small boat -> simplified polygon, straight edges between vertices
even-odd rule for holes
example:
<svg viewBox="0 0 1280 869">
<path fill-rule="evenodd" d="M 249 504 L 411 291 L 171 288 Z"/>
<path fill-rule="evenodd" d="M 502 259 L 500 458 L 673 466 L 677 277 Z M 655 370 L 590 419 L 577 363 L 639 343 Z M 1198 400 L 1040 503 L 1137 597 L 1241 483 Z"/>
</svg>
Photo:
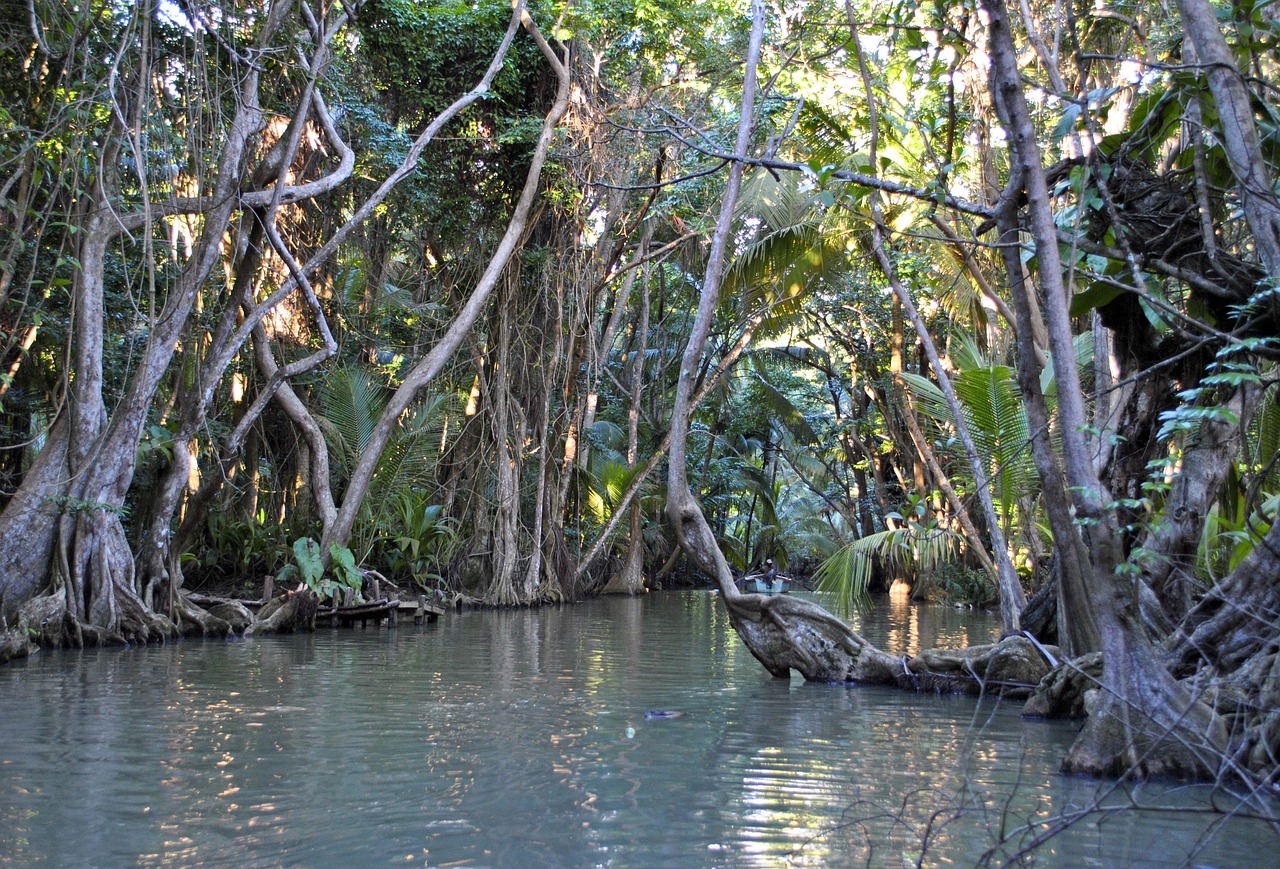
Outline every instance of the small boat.
<svg viewBox="0 0 1280 869">
<path fill-rule="evenodd" d="M 763 594 L 782 594 L 788 591 L 790 584 L 790 580 L 784 577 L 775 577 L 771 583 L 766 581 L 763 576 L 753 575 L 745 578 L 745 591 Z"/>
</svg>

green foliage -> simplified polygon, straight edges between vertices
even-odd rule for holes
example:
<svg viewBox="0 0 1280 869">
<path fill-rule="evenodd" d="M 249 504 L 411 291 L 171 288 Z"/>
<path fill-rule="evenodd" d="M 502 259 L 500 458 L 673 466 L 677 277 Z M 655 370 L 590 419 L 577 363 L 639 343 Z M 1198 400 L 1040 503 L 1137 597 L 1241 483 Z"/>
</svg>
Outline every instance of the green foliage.
<svg viewBox="0 0 1280 869">
<path fill-rule="evenodd" d="M 456 553 L 461 541 L 457 523 L 443 512 L 442 506 L 429 503 L 422 493 L 412 490 L 397 493 L 392 500 L 393 509 L 386 513 L 376 553 L 380 564 L 389 576 L 408 576 L 423 590 L 434 588 L 444 583 L 444 570 Z"/>
<path fill-rule="evenodd" d="M 1280 385 L 1272 384 L 1262 395 L 1247 433 L 1243 460 L 1231 464 L 1223 493 L 1209 511 L 1200 537 L 1196 558 L 1197 573 L 1209 583 L 1215 583 L 1240 564 L 1268 531 L 1280 511 L 1280 432 L 1280 407 L 1277 403 Z"/>
<path fill-rule="evenodd" d="M 1007 535 L 1014 521 L 1019 500 L 1033 495 L 1037 487 L 1037 474 L 1029 451 L 1030 435 L 1025 411 L 1013 368 L 987 360 L 969 337 L 959 340 L 953 351 L 953 359 L 957 367 L 951 378 L 954 390 L 964 412 L 966 426 L 987 471 L 987 479 L 974 483 L 990 486 Z M 922 412 L 941 424 L 952 424 L 952 413 L 939 387 L 924 377 L 906 371 L 904 377 Z M 967 462 L 957 460 L 955 464 L 956 472 L 970 477 Z M 948 445 L 958 450 L 959 445 L 952 441 Z"/>
<path fill-rule="evenodd" d="M 411 493 L 430 488 L 444 432 L 450 418 L 457 415 L 456 397 L 436 394 L 421 398 L 396 425 L 379 461 L 352 535 L 353 548 L 364 558 L 369 555 L 378 538 L 386 536 L 386 527 L 404 514 L 405 499 L 416 500 Z M 335 459 L 340 483 L 348 477 L 367 448 L 375 426 L 386 406 L 390 390 L 376 380 L 373 372 L 363 366 L 347 365 L 330 372 L 318 386 L 326 436 Z"/>
<path fill-rule="evenodd" d="M 46 501 L 59 507 L 62 512 L 68 515 L 84 513 L 104 513 L 126 518 L 129 513 L 128 507 L 99 501 L 86 500 L 68 496 L 49 496 Z"/>
<path fill-rule="evenodd" d="M 746 182 L 738 204 L 738 218 L 752 238 L 733 263 L 724 279 L 722 294 L 737 316 L 748 315 L 760 308 L 767 312 L 760 331 L 765 335 L 777 334 L 794 325 L 801 310 L 802 297 L 816 282 L 834 277 L 847 265 L 844 238 L 823 225 L 826 212 L 831 205 L 830 194 L 814 186 L 798 172 L 779 177 L 768 173 L 757 173 Z"/>
<path fill-rule="evenodd" d="M 298 538 L 291 547 L 294 557 L 294 563 L 285 567 L 277 576 L 283 580 L 291 579 L 293 575 L 292 568 L 296 571 L 301 581 L 310 589 L 318 593 L 320 583 L 324 573 L 324 565 L 319 545 L 312 538 Z"/>
<path fill-rule="evenodd" d="M 1241 499 L 1229 510 L 1221 503 L 1213 505 L 1207 518 L 1197 551 L 1197 565 L 1208 580 L 1215 582 L 1237 567 L 1244 558 L 1251 553 L 1270 529 L 1280 511 L 1280 495 L 1272 495 L 1254 509 Z"/>
<path fill-rule="evenodd" d="M 511 13 L 510 4 L 497 0 L 420 3 L 410 0 L 376 0 L 363 7 L 357 23 L 361 36 L 356 54 L 344 60 L 342 104 L 350 106 L 356 142 L 369 144 L 383 168 L 399 163 L 409 143 L 439 112 L 478 84 L 504 36 Z M 459 249 L 447 251 L 450 259 L 463 259 L 483 236 L 478 230 L 502 225 L 524 179 L 532 146 L 541 127 L 540 116 L 554 95 L 554 83 L 539 50 L 528 37 L 517 37 L 484 99 L 473 105 L 427 148 L 423 160 L 432 169 L 410 178 L 388 202 L 384 218 L 392 230 L 413 234 L 429 224 L 433 237 L 450 239 Z"/>
<path fill-rule="evenodd" d="M 1206 373 L 1197 386 L 1178 392 L 1179 406 L 1160 414 L 1162 425 L 1157 436 L 1162 440 L 1194 434 L 1203 422 L 1234 424 L 1238 421 L 1237 415 L 1224 406 L 1222 399 L 1246 384 L 1259 385 L 1264 382 L 1256 364 L 1246 355 L 1249 350 L 1275 345 L 1276 341 L 1272 338 L 1247 339 L 1229 344 L 1216 352 L 1215 357 L 1206 368 Z"/>
<path fill-rule="evenodd" d="M 206 570 L 217 568 L 224 572 L 233 572 L 248 576 L 258 576 L 273 569 L 289 552 L 288 529 L 275 522 L 269 522 L 263 509 L 248 519 L 215 508 L 208 513 L 205 539 L 200 548 L 186 557 L 191 566 Z"/>
<path fill-rule="evenodd" d="M 1271 492 L 1280 491 L 1280 384 L 1272 384 L 1261 396 L 1246 438 L 1246 461 L 1250 474 L 1256 474 L 1258 489 Z"/>
<path fill-rule="evenodd" d="M 349 548 L 335 544 L 330 544 L 330 554 L 332 570 L 336 578 L 330 588 L 322 586 L 318 593 L 323 594 L 331 594 L 343 588 L 350 588 L 359 593 L 363 583 L 363 575 L 356 565 L 353 553 Z"/>
<path fill-rule="evenodd" d="M 958 562 L 952 561 L 940 564 L 931 576 L 933 584 L 943 602 L 958 606 L 980 606 L 995 599 L 997 595 L 996 587 L 990 576 L 985 570 Z"/>
<path fill-rule="evenodd" d="M 417 128 L 480 80 L 503 36 L 511 14 L 510 4 L 496 0 L 421 3 L 410 0 L 376 0 L 365 5 L 359 17 L 363 52 L 371 65 L 382 101 L 391 109 L 392 117 Z M 522 40 L 513 49 L 490 90 L 490 113 L 504 107 L 509 111 L 524 103 L 541 68 L 539 51 L 528 40 Z"/>
<path fill-rule="evenodd" d="M 562 36 L 570 35 L 599 54 L 603 73 L 611 86 L 626 87 L 632 76 L 638 76 L 645 88 L 671 79 L 673 68 L 679 73 L 713 79 L 736 72 L 734 61 L 745 55 L 744 28 L 737 25 L 740 8 L 723 0 L 704 0 L 694 3 L 665 0 L 585 0 L 567 6 Z"/>
<path fill-rule="evenodd" d="M 309 537 L 295 539 L 292 547 L 293 561 L 280 569 L 277 574 L 277 580 L 283 583 L 297 579 L 322 600 L 331 599 L 350 588 L 358 595 L 363 585 L 363 575 L 356 565 L 354 556 L 349 548 L 330 544 L 330 568 L 327 572 L 319 543 Z"/>
<path fill-rule="evenodd" d="M 867 535 L 852 541 L 826 560 L 814 575 L 819 591 L 834 594 L 838 609 L 847 614 L 851 606 L 864 606 L 869 603 L 868 590 L 877 563 L 889 570 L 910 571 L 930 573 L 954 558 L 960 541 L 956 535 L 938 524 L 936 517 L 930 516 L 925 500 L 916 496 L 909 496 L 907 515 L 891 514 L 888 518 L 898 523 L 897 527 Z"/>
</svg>

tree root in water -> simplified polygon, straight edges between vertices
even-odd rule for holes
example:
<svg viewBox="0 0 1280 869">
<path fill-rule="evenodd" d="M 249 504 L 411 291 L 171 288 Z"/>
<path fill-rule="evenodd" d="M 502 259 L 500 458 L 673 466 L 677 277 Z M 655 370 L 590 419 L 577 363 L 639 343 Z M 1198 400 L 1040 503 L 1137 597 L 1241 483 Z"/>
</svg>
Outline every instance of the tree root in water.
<svg viewBox="0 0 1280 869">
<path fill-rule="evenodd" d="M 315 628 L 315 619 L 320 600 L 310 591 L 288 592 L 272 599 L 261 610 L 257 621 L 245 630 L 244 636 L 252 636 L 274 633 L 312 632 Z"/>
<path fill-rule="evenodd" d="M 25 632 L 18 630 L 0 630 L 0 665 L 14 659 L 27 657 L 37 648 Z"/>
<path fill-rule="evenodd" d="M 1128 680 L 1129 697 L 1123 699 L 1101 691 L 1103 659 L 1097 652 L 1058 665 L 1055 647 L 1043 647 L 1022 636 L 1007 637 L 998 642 L 954 651 L 926 650 L 914 657 L 895 657 L 871 645 L 848 625 L 815 604 L 793 597 L 729 593 L 724 598 L 733 625 L 749 650 L 773 676 L 787 677 L 793 669 L 809 680 L 890 686 L 912 691 L 994 694 L 1012 698 L 1027 698 L 1023 715 L 1048 718 L 1088 718 L 1063 766 L 1064 771 L 1095 776 L 1168 777 L 1209 782 L 1224 777 L 1255 782 L 1271 780 L 1280 764 L 1280 653 L 1272 650 L 1266 660 L 1251 661 L 1252 685 L 1242 686 L 1226 681 L 1208 687 L 1166 677 L 1157 684 L 1137 678 Z"/>
<path fill-rule="evenodd" d="M 791 596 L 737 595 L 725 599 L 732 623 L 752 654 L 776 677 L 786 677 L 793 668 L 809 681 L 840 682 L 894 686 L 910 690 L 974 693 L 987 692 L 1013 697 L 1027 697 L 1051 668 L 1035 645 L 1024 637 L 1011 637 L 996 643 L 955 651 L 928 650 L 913 658 L 893 656 L 873 646 L 847 624 L 813 603 Z"/>
</svg>

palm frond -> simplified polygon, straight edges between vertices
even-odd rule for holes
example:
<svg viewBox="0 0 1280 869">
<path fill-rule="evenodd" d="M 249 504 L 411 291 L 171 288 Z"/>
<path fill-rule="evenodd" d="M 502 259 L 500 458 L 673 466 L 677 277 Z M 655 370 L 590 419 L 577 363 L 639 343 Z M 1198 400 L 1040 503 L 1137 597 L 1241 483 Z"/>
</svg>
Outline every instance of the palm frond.
<svg viewBox="0 0 1280 869">
<path fill-rule="evenodd" d="M 796 439 L 805 443 L 814 443 L 819 439 L 801 410 L 792 402 L 790 397 L 781 391 L 765 378 L 759 378 L 760 393 L 764 400 L 770 416 L 792 434 Z"/>
<path fill-rule="evenodd" d="M 864 608 L 870 605 L 869 588 L 876 559 L 889 563 L 899 556 L 902 540 L 903 529 L 889 529 L 856 539 L 839 549 L 823 562 L 813 576 L 817 590 L 834 595 L 839 613 L 847 617 L 851 608 Z"/>
<path fill-rule="evenodd" d="M 1263 394 L 1253 418 L 1247 441 L 1251 460 L 1265 476 L 1261 483 L 1261 488 L 1265 491 L 1275 492 L 1280 486 L 1280 442 L 1280 386 L 1272 384 Z"/>
<path fill-rule="evenodd" d="M 943 308 L 951 312 L 955 317 L 968 319 L 981 328 L 985 325 L 987 314 L 983 304 L 983 297 L 965 267 L 963 255 L 936 226 L 926 220 L 919 220 L 911 229 L 916 236 L 935 241 L 928 246 L 930 269 L 929 281 Z"/>
<path fill-rule="evenodd" d="M 439 456 L 445 426 L 450 416 L 458 411 L 456 395 L 430 395 L 415 404 L 413 409 L 397 428 L 383 453 L 370 488 L 369 498 L 374 499 L 374 514 L 378 515 L 396 494 L 427 483 L 431 478 Z"/>
<path fill-rule="evenodd" d="M 800 113 L 796 131 L 799 145 L 810 158 L 811 163 L 834 166 L 844 164 L 852 152 L 856 151 L 856 145 L 851 129 L 814 101 L 806 101 Z"/>
<path fill-rule="evenodd" d="M 823 223 L 826 207 L 820 191 L 806 178 L 796 173 L 776 177 L 768 173 L 759 173 L 750 180 L 739 200 L 740 219 L 755 235 L 735 260 L 724 279 L 724 297 L 747 311 L 771 306 L 770 318 L 784 318 L 782 323 L 764 322 L 762 332 L 776 332 L 793 322 L 799 311 L 798 299 L 815 280 L 835 273 L 844 263 L 844 246 L 838 237 L 824 228 Z"/>
<path fill-rule="evenodd" d="M 620 459 L 606 459 L 591 462 L 591 475 L 586 495 L 588 511 L 595 522 L 603 524 L 612 516 L 615 504 L 639 472 L 640 467 L 629 467 L 625 461 Z"/>
<path fill-rule="evenodd" d="M 784 346 L 769 346 L 752 348 L 743 353 L 744 363 L 751 363 L 757 360 L 765 360 L 788 367 L 800 368 L 804 367 L 817 368 L 824 371 L 832 369 L 832 360 L 829 352 L 820 348 L 798 345 L 788 345 Z"/>
<path fill-rule="evenodd" d="M 979 482 L 990 486 L 1006 523 L 1011 522 L 1019 500 L 1034 493 L 1038 478 L 1029 451 L 1030 431 L 1013 370 L 1003 364 L 962 368 L 952 376 L 952 384 L 964 415 L 964 421 L 986 471 L 987 479 Z M 954 418 L 940 388 L 930 380 L 913 373 L 904 373 L 904 378 L 921 411 L 941 425 L 954 425 Z"/>
<path fill-rule="evenodd" d="M 330 425 L 326 427 L 333 441 L 329 447 L 349 471 L 366 449 L 374 428 L 387 400 L 387 389 L 376 381 L 367 369 L 356 365 L 338 367 L 320 383 L 318 389 L 323 415 Z"/>
<path fill-rule="evenodd" d="M 624 427 L 612 421 L 597 419 L 593 424 L 590 431 L 590 437 L 592 446 L 609 450 L 615 453 L 620 453 L 626 448 L 627 438 L 627 432 Z"/>
</svg>

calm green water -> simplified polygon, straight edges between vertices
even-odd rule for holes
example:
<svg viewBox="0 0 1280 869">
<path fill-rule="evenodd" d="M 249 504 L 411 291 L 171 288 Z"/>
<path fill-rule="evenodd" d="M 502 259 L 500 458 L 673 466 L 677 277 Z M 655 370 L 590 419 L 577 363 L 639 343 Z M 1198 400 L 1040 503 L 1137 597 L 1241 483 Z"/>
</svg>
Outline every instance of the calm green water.
<svg viewBox="0 0 1280 869">
<path fill-rule="evenodd" d="M 1056 817 L 1094 804 L 1100 785 L 1055 774 L 1075 727 L 1020 719 L 1017 705 L 772 679 L 740 645 L 714 595 L 692 591 L 534 611 L 457 613 L 423 628 L 336 630 L 306 636 L 41 655 L 0 669 L 0 866 L 420 866 L 531 867 L 554 866 L 904 866 L 924 854 L 924 865 L 975 865 L 994 846 L 998 865 Z M 1135 793 L 1109 795 L 1108 805 L 1176 805 L 1189 810 L 1093 812 L 1036 851 L 1036 866 L 1262 866 L 1277 854 L 1275 833 L 1260 823 L 1205 812 L 1206 791 L 1146 786 Z M 894 651 L 983 641 L 992 633 L 990 622 L 948 609 L 883 605 L 863 625 L 866 634 Z M 645 719 L 650 710 L 679 710 L 677 719 Z"/>
</svg>

